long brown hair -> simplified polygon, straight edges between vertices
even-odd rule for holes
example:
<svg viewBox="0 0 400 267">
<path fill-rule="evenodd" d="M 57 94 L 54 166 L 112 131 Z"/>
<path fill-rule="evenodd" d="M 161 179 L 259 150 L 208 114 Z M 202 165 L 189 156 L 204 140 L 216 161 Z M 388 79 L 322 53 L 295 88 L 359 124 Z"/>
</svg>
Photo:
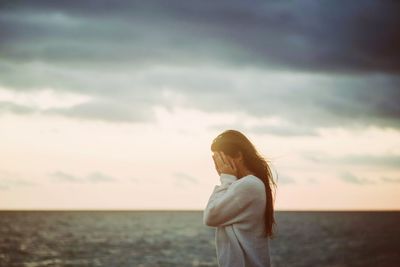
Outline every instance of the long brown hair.
<svg viewBox="0 0 400 267">
<path fill-rule="evenodd" d="M 275 223 L 274 212 L 274 200 L 272 194 L 271 185 L 276 189 L 276 185 L 268 162 L 257 150 L 250 140 L 241 132 L 234 130 L 226 130 L 217 136 L 213 141 L 211 145 L 211 151 L 222 151 L 226 154 L 232 157 L 237 157 L 241 151 L 243 157 L 244 163 L 248 169 L 254 173 L 260 179 L 261 179 L 265 186 L 266 197 L 265 222 L 266 235 L 272 238 L 274 237 L 273 228 Z"/>
</svg>

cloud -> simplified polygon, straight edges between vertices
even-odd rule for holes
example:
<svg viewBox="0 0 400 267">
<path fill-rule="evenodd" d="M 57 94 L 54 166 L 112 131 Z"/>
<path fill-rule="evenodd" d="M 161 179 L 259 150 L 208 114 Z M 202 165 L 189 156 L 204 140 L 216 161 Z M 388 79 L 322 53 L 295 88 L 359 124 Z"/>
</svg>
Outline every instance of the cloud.
<svg viewBox="0 0 400 267">
<path fill-rule="evenodd" d="M 30 181 L 22 179 L 0 179 L 0 190 L 6 190 L 14 188 L 26 187 L 30 187 L 35 185 L 37 184 Z"/>
<path fill-rule="evenodd" d="M 374 183 L 372 180 L 364 178 L 361 178 L 354 175 L 350 172 L 348 171 L 344 171 L 346 172 L 342 172 L 339 176 L 340 179 L 348 183 L 360 185 L 372 184 Z"/>
<path fill-rule="evenodd" d="M 94 172 L 88 175 L 86 180 L 92 182 L 96 183 L 107 182 L 112 182 L 116 180 L 111 176 L 98 172 Z"/>
<path fill-rule="evenodd" d="M 37 111 L 35 108 L 28 107 L 23 105 L 16 104 L 11 102 L 4 101 L 0 101 L 0 113 L 4 113 L 9 112 L 17 114 L 29 114 L 33 113 Z"/>
<path fill-rule="evenodd" d="M 327 155 L 315 154 L 318 152 L 313 152 L 311 153 L 307 152 L 303 153 L 303 157 L 308 160 L 319 163 L 324 163 L 328 164 L 332 163 L 336 163 L 348 165 L 360 165 L 390 168 L 398 169 L 400 165 L 400 155 L 391 154 L 383 155 L 369 155 L 365 154 L 361 155 L 347 155 L 339 157 L 335 157 Z"/>
<path fill-rule="evenodd" d="M 50 66 L 43 71 L 43 77 L 33 81 L 28 78 L 21 80 L 18 73 L 38 72 L 38 68 L 24 66 L 21 71 L 16 65 L 16 72 L 5 76 L 0 81 L 7 90 L 29 91 L 32 86 L 36 88 L 49 87 L 56 91 L 73 93 L 87 97 L 92 100 L 67 107 L 54 107 L 40 110 L 45 114 L 57 114 L 76 118 L 91 119 L 99 119 L 109 122 L 133 122 L 154 120 L 154 107 L 160 106 L 170 108 L 174 106 L 201 110 L 211 113 L 223 112 L 232 113 L 242 112 L 254 117 L 279 117 L 288 123 L 279 126 L 259 125 L 250 130 L 257 132 L 265 132 L 284 136 L 303 135 L 315 135 L 318 127 L 359 127 L 373 125 L 380 127 L 389 127 L 400 128 L 400 108 L 397 104 L 400 94 L 397 89 L 400 84 L 400 79 L 386 76 L 351 77 L 343 76 L 334 77 L 327 75 L 279 73 L 266 73 L 256 69 L 247 72 L 231 69 L 199 68 L 195 70 L 188 67 L 172 68 L 167 66 L 142 70 L 138 74 L 127 69 L 117 73 L 90 72 L 77 69 L 72 70 L 60 69 L 61 75 L 53 74 Z M 17 106 L 11 103 L 1 109 L 19 111 L 9 106 L 17 107 L 21 110 L 25 109 L 27 113 L 36 111 L 28 106 Z M 13 87 L 7 84 L 7 79 L 15 80 Z M 29 81 L 37 83 L 29 86 Z"/>
<path fill-rule="evenodd" d="M 97 171 L 90 173 L 86 176 L 78 176 L 68 173 L 61 171 L 57 171 L 49 174 L 51 175 L 53 181 L 59 182 L 74 183 L 97 183 L 110 182 L 114 182 L 117 180 L 111 176 L 105 174 Z"/>
<path fill-rule="evenodd" d="M 62 115 L 81 119 L 98 120 L 110 122 L 132 122 L 149 121 L 154 119 L 154 114 L 142 112 L 136 107 L 132 109 L 129 105 L 125 105 L 122 103 L 117 103 L 116 101 L 98 100 L 82 103 L 71 107 L 63 108 L 53 108 L 47 109 L 42 112 L 43 114 Z"/>
<path fill-rule="evenodd" d="M 310 184 L 315 185 L 313 184 L 318 184 L 318 183 L 317 179 L 310 177 L 312 178 L 309 178 L 307 179 L 307 183 Z"/>
<path fill-rule="evenodd" d="M 384 182 L 391 183 L 400 183 L 400 178 L 383 177 L 382 177 L 381 176 L 381 180 Z"/>
<path fill-rule="evenodd" d="M 279 136 L 290 136 L 288 137 L 295 136 L 317 136 L 318 134 L 315 129 L 308 127 L 304 127 L 300 126 L 296 127 L 297 126 L 293 124 L 289 126 L 259 126 L 248 129 L 248 132 L 256 133 L 260 133 L 262 134 L 266 133 Z"/>
<path fill-rule="evenodd" d="M 349 155 L 338 159 L 336 160 L 342 163 L 355 164 L 374 166 L 378 166 L 394 168 L 399 168 L 400 164 L 400 155 Z"/>
<path fill-rule="evenodd" d="M 283 175 L 278 175 L 277 179 L 276 180 L 277 184 L 283 184 L 281 185 L 291 184 L 295 184 L 296 182 L 297 181 L 293 178 L 289 176 L 285 175 L 281 176 Z"/>
<path fill-rule="evenodd" d="M 37 183 L 21 178 L 20 179 L 20 174 L 4 170 L 0 170 L 0 190 L 7 190 L 15 188 L 30 187 L 35 186 L 38 184 Z"/>
<path fill-rule="evenodd" d="M 0 86 L 16 91 L 35 91 L 45 87 L 61 92 L 77 93 L 92 100 L 69 107 L 54 107 L 39 112 L 83 119 L 103 120 L 109 122 L 140 122 L 154 120 L 154 106 L 180 106 L 210 112 L 244 112 L 254 117 L 279 116 L 289 123 L 283 126 L 259 125 L 248 130 L 282 136 L 315 135 L 319 127 L 362 127 L 367 125 L 400 128 L 399 53 L 397 48 L 400 41 L 398 7 L 395 3 L 366 1 L 362 8 L 351 2 L 324 4 L 312 1 L 293 3 L 265 1 L 248 4 L 237 1 L 221 2 L 211 6 L 201 1 L 183 3 L 179 1 L 154 1 L 135 3 L 120 0 L 110 8 L 107 3 L 100 4 L 90 1 L 81 1 L 77 4 L 69 1 L 35 1 L 35 5 L 19 2 L 4 4 L 0 9 L 1 37 Z M 35 110 L 10 102 L 0 104 L 0 110 L 29 113 Z"/>
<path fill-rule="evenodd" d="M 64 182 L 78 183 L 83 182 L 83 179 L 79 177 L 60 171 L 59 171 L 49 174 L 55 179 L 53 180 Z"/>
<path fill-rule="evenodd" d="M 130 177 L 129 180 L 131 182 L 138 184 L 143 182 L 143 180 L 138 178 L 139 177 Z"/>
<path fill-rule="evenodd" d="M 319 134 L 315 128 L 310 127 L 287 122 L 284 124 L 276 125 L 259 121 L 261 122 L 251 125 L 245 125 L 242 120 L 237 122 L 228 124 L 228 123 L 212 125 L 208 128 L 215 130 L 222 131 L 226 129 L 239 129 L 244 132 L 250 133 L 261 134 L 267 134 L 279 136 L 283 137 L 306 136 L 318 136 Z"/>
<path fill-rule="evenodd" d="M 194 177 L 191 175 L 181 172 L 175 172 L 171 175 L 174 177 L 174 183 L 176 186 L 183 187 L 194 185 L 199 183 L 198 178 Z"/>
</svg>

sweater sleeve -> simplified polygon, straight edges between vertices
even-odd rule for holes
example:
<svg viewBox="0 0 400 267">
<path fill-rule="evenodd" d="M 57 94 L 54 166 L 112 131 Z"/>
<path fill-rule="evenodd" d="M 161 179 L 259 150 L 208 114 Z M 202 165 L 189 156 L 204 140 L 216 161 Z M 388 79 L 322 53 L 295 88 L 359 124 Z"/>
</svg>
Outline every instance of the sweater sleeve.
<svg viewBox="0 0 400 267">
<path fill-rule="evenodd" d="M 253 183 L 244 181 L 230 189 L 231 184 L 238 179 L 232 175 L 222 173 L 220 177 L 221 185 L 215 186 L 204 211 L 203 216 L 203 222 L 205 225 L 214 227 L 230 225 L 239 222 L 248 217 L 249 211 L 247 208 L 255 198 L 257 194 Z"/>
</svg>

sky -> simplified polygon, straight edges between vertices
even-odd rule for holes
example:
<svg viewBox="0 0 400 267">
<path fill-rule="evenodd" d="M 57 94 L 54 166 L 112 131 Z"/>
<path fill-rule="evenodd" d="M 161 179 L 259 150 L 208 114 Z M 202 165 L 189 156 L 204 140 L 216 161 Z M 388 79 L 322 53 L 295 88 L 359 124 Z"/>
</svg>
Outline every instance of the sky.
<svg viewBox="0 0 400 267">
<path fill-rule="evenodd" d="M 211 155 L 210 146 L 213 139 L 224 130 L 233 129 L 243 132 L 270 163 L 277 185 L 274 204 L 276 210 L 400 210 L 400 20 L 400 4 L 395 1 L 298 1 L 121 1 L 39 1 L 2 1 L 0 10 L 0 209 L 204 209 L 213 188 L 220 183 Z"/>
</svg>

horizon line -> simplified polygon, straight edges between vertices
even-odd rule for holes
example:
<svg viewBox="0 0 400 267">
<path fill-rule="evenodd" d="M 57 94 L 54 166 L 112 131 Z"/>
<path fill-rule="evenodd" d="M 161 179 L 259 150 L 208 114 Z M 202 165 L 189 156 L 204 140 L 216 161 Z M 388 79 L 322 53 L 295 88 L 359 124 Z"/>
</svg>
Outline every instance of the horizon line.
<svg viewBox="0 0 400 267">
<path fill-rule="evenodd" d="M 41 211 L 62 211 L 69 212 L 67 211 L 75 212 L 73 211 L 90 212 L 100 211 L 107 212 L 165 212 L 169 211 L 178 212 L 197 212 L 204 211 L 204 209 L 87 209 L 82 209 L 0 209 L 0 212 L 13 211 L 28 211 L 26 212 L 32 211 L 32 212 L 36 211 L 40 212 Z M 278 209 L 274 212 L 400 212 L 400 209 Z"/>
</svg>

